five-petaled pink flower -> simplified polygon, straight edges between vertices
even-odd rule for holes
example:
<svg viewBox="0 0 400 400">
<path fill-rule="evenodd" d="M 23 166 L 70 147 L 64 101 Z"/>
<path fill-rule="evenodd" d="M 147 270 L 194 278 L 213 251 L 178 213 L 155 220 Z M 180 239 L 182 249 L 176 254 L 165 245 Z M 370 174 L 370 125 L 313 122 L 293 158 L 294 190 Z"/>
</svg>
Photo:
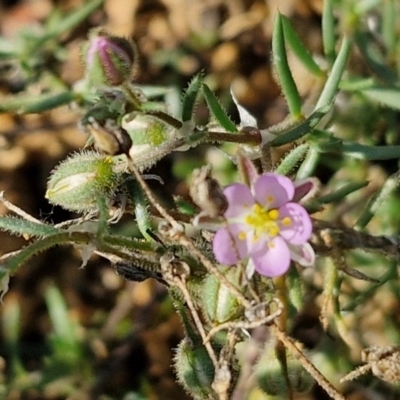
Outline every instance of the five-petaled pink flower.
<svg viewBox="0 0 400 400">
<path fill-rule="evenodd" d="M 270 277 L 280 276 L 288 270 L 291 260 L 295 261 L 304 266 L 314 265 L 315 253 L 308 242 L 312 232 L 312 222 L 304 207 L 294 202 L 297 197 L 296 186 L 288 177 L 274 173 L 266 173 L 257 178 L 251 188 L 243 184 L 234 184 L 223 190 L 229 205 L 224 215 L 228 224 L 216 232 L 213 242 L 213 251 L 218 263 L 229 265 L 233 265 L 249 256 L 256 271 L 262 275 Z"/>
</svg>

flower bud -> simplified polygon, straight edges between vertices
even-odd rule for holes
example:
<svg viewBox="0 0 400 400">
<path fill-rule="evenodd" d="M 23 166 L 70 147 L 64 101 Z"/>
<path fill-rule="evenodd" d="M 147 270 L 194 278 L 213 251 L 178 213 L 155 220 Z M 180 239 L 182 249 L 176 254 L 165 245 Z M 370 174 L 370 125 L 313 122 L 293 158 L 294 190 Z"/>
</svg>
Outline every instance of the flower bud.
<svg viewBox="0 0 400 400">
<path fill-rule="evenodd" d="M 53 204 L 58 205 L 68 210 L 79 212 L 85 212 L 97 209 L 98 196 L 104 196 L 107 200 L 112 198 L 119 182 L 118 175 L 114 172 L 112 159 L 99 153 L 90 151 L 77 153 L 60 163 L 52 173 L 47 185 L 46 198 Z"/>
<path fill-rule="evenodd" d="M 192 397 L 199 400 L 215 398 L 215 393 L 212 389 L 212 385 L 214 377 L 214 367 L 205 347 L 201 345 L 195 347 L 190 344 L 189 340 L 183 339 L 179 345 L 174 360 L 174 366 L 177 373 L 178 379 L 181 384 Z"/>
<path fill-rule="evenodd" d="M 110 35 L 101 28 L 95 29 L 90 34 L 88 43 L 84 45 L 82 53 L 84 62 L 86 67 L 85 72 L 86 77 L 91 84 L 95 86 L 117 86 L 127 82 L 131 79 L 135 68 L 135 49 L 133 43 L 127 39 Z"/>
</svg>

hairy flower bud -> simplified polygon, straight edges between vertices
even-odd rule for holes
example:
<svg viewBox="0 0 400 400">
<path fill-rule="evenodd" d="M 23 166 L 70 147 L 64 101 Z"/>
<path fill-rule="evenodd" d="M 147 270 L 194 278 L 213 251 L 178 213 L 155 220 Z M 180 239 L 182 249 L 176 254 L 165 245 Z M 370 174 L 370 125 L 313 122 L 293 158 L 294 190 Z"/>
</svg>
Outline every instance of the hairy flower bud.
<svg viewBox="0 0 400 400">
<path fill-rule="evenodd" d="M 215 393 L 212 389 L 212 385 L 215 371 L 213 364 L 204 346 L 191 346 L 189 340 L 185 339 L 179 344 L 174 360 L 174 364 L 179 381 L 186 390 L 193 398 L 201 400 L 209 399 L 215 397 Z"/>
<path fill-rule="evenodd" d="M 132 77 L 135 67 L 135 49 L 133 43 L 127 39 L 110 35 L 101 28 L 95 29 L 90 34 L 88 43 L 83 48 L 83 59 L 86 67 L 85 72 L 86 77 L 91 84 L 95 86 L 117 86 L 130 81 Z"/>
<path fill-rule="evenodd" d="M 87 152 L 77 153 L 60 163 L 52 173 L 47 185 L 46 197 L 51 203 L 72 211 L 81 212 L 90 211 L 96 209 L 99 196 L 103 196 L 107 199 L 113 198 L 119 179 L 113 168 L 113 162 L 111 158 L 96 152 L 86 151 Z"/>
</svg>

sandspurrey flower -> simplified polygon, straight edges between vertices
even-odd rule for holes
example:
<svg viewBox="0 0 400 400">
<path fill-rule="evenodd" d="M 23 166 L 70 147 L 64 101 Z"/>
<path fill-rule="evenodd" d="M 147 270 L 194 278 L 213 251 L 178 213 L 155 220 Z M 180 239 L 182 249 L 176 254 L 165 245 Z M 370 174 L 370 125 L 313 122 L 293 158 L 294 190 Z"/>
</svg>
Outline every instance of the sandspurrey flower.
<svg viewBox="0 0 400 400">
<path fill-rule="evenodd" d="M 280 276 L 287 271 L 292 260 L 304 266 L 310 266 L 314 264 L 315 254 L 308 241 L 312 232 L 312 223 L 310 217 L 304 207 L 293 201 L 296 196 L 296 186 L 288 177 L 274 173 L 266 173 L 256 178 L 251 188 L 243 184 L 233 184 L 224 189 L 224 194 L 228 201 L 228 207 L 224 215 L 227 221 L 227 225 L 216 232 L 213 242 L 213 252 L 218 262 L 227 265 L 233 265 L 249 257 L 251 270 L 255 269 L 259 274 L 270 277 Z"/>
</svg>

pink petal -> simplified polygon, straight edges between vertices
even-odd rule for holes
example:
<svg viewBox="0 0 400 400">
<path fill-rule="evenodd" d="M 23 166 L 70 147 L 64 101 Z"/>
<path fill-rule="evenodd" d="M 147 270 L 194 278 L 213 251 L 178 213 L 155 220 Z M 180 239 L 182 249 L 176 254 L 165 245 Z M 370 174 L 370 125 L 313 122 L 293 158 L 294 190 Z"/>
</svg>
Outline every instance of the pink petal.
<svg viewBox="0 0 400 400">
<path fill-rule="evenodd" d="M 247 239 L 241 240 L 239 238 L 239 233 L 244 232 L 247 228 L 247 226 L 243 224 L 232 224 L 225 228 L 219 229 L 216 233 L 213 240 L 213 252 L 215 257 L 219 263 L 227 265 L 233 265 L 237 263 L 248 256 Z"/>
<path fill-rule="evenodd" d="M 272 173 L 266 173 L 259 177 L 254 186 L 254 197 L 259 204 L 266 207 L 267 209 L 278 208 L 292 199 L 295 191 L 293 182 L 285 176 Z"/>
<path fill-rule="evenodd" d="M 305 208 L 298 204 L 294 203 L 287 203 L 279 209 L 280 230 L 280 234 L 285 240 L 291 244 L 298 245 L 304 243 L 308 241 L 311 235 L 312 231 L 312 223 L 310 218 Z M 282 221 L 285 218 L 291 218 L 291 224 L 287 225 L 283 224 Z"/>
<path fill-rule="evenodd" d="M 305 267 L 313 266 L 315 263 L 315 253 L 313 249 L 309 243 L 303 243 L 305 244 L 294 246 L 296 245 L 290 245 L 289 243 L 289 247 L 291 255 L 291 259 L 296 262 Z"/>
<path fill-rule="evenodd" d="M 250 250 L 250 254 L 256 270 L 259 274 L 269 277 L 274 277 L 282 275 L 287 272 L 291 260 L 289 248 L 284 239 L 278 236 L 271 241 L 259 240 Z"/>
<path fill-rule="evenodd" d="M 225 188 L 223 192 L 227 199 L 229 205 L 224 215 L 226 218 L 230 218 L 241 217 L 245 215 L 249 212 L 250 208 L 255 202 L 252 194 L 249 187 L 243 184 L 236 183 L 238 184 L 233 184 Z"/>
</svg>

